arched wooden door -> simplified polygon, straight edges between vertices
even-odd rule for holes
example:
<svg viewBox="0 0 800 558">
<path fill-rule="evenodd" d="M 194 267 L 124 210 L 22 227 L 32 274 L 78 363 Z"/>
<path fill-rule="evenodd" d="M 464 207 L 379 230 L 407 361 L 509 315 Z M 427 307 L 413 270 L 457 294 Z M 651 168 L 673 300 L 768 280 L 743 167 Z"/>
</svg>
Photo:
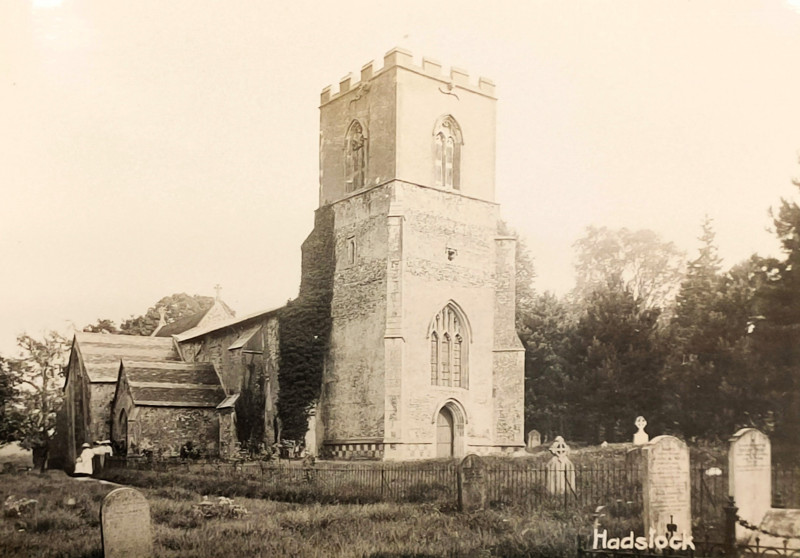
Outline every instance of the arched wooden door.
<svg viewBox="0 0 800 558">
<path fill-rule="evenodd" d="M 454 457 L 454 419 L 452 413 L 447 407 L 443 407 L 439 412 L 437 419 L 437 457 Z"/>
</svg>

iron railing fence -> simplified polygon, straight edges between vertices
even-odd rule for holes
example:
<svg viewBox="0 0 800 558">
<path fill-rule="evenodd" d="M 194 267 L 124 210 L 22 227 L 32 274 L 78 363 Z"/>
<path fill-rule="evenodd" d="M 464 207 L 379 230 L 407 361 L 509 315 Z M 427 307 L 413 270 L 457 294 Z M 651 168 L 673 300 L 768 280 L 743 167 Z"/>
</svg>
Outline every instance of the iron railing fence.
<svg viewBox="0 0 800 558">
<path fill-rule="evenodd" d="M 289 490 L 304 490 L 327 500 L 456 503 L 458 498 L 457 461 L 386 463 L 318 462 L 312 466 L 304 466 L 300 461 L 242 461 L 238 462 L 177 460 L 157 461 L 141 459 L 109 458 L 105 467 L 152 471 L 156 473 L 187 474 L 210 480 L 249 482 L 259 484 L 268 496 Z M 616 514 L 640 516 L 642 505 L 642 484 L 639 469 L 616 464 L 583 466 L 575 466 L 574 473 L 560 471 L 563 490 L 550 486 L 546 464 L 488 458 L 483 464 L 487 501 L 490 506 L 519 505 L 537 509 L 582 509 L 591 512 L 598 506 L 613 507 Z M 728 497 L 728 479 L 726 470 L 694 467 L 691 471 L 691 487 L 692 517 L 711 523 L 721 523 Z M 800 468 L 774 468 L 772 477 L 773 501 L 774 506 L 800 507 Z"/>
<path fill-rule="evenodd" d="M 524 467 L 502 461 L 487 466 L 485 471 L 487 490 L 487 500 L 492 504 L 516 505 L 522 504 L 532 508 L 555 509 L 567 509 L 578 508 L 592 510 L 598 506 L 626 507 L 633 510 L 641 500 L 641 485 L 638 468 L 622 467 L 609 465 L 577 466 L 572 470 L 549 472 L 546 466 L 540 465 Z"/>
</svg>

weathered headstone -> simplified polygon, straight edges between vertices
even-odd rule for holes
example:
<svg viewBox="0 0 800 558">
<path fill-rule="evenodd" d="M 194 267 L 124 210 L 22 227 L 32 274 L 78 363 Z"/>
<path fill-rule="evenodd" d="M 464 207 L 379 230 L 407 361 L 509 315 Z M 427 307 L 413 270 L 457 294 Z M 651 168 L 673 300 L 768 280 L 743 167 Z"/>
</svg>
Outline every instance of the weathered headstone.
<svg viewBox="0 0 800 558">
<path fill-rule="evenodd" d="M 645 534 L 654 529 L 657 536 L 666 535 L 670 524 L 674 525 L 678 537 L 691 536 L 691 504 L 690 465 L 689 450 L 684 442 L 672 436 L 663 435 L 655 438 L 643 447 L 641 458 Z"/>
<path fill-rule="evenodd" d="M 738 508 L 738 517 L 754 525 L 760 524 L 771 504 L 771 447 L 769 439 L 764 433 L 752 428 L 738 430 L 730 440 L 728 459 L 729 463 L 729 495 L 733 497 Z M 737 523 L 736 530 L 737 541 L 748 539 L 751 533 Z"/>
<path fill-rule="evenodd" d="M 534 429 L 529 432 L 527 438 L 527 449 L 533 449 L 541 445 L 541 435 L 539 431 Z"/>
<path fill-rule="evenodd" d="M 458 495 L 459 509 L 462 511 L 470 511 L 485 509 L 487 494 L 486 477 L 484 467 L 481 458 L 474 454 L 468 454 L 460 463 L 458 469 Z"/>
<path fill-rule="evenodd" d="M 570 450 L 569 446 L 565 442 L 562 436 L 557 436 L 549 450 L 555 456 L 546 464 L 546 482 L 548 493 L 559 495 L 568 492 L 576 492 L 575 483 L 575 469 L 574 465 L 567 456 Z"/>
<path fill-rule="evenodd" d="M 785 543 L 788 550 L 800 551 L 800 509 L 769 509 L 766 513 L 759 527 L 762 532 L 755 533 L 759 538 L 759 545 L 763 547 L 774 547 L 782 549 Z"/>
<path fill-rule="evenodd" d="M 643 416 L 638 416 L 634 423 L 638 430 L 633 437 L 633 445 L 643 445 L 649 443 L 649 436 L 644 430 L 647 424 L 647 422 Z"/>
<path fill-rule="evenodd" d="M 101 528 L 103 548 L 105 558 L 138 558 L 151 557 L 153 553 L 153 544 L 149 504 L 140 492 L 131 488 L 119 488 L 109 493 L 103 501 L 101 508 Z"/>
</svg>

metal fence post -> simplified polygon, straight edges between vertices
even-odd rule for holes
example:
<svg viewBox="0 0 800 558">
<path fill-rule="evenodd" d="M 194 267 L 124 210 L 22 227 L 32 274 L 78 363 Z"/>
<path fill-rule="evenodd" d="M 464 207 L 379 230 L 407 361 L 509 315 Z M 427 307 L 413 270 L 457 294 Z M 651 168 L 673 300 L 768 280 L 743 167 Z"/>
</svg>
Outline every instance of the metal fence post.
<svg viewBox="0 0 800 558">
<path fill-rule="evenodd" d="M 738 508 L 735 504 L 734 498 L 731 495 L 725 508 L 724 548 L 725 556 L 729 558 L 736 558 L 736 523 Z"/>
</svg>

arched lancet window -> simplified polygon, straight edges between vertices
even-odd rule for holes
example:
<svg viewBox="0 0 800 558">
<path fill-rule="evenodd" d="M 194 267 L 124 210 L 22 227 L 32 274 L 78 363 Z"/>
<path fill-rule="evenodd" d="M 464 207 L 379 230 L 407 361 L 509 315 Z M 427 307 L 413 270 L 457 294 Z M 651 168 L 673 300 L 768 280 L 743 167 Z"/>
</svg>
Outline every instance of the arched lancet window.
<svg viewBox="0 0 800 558">
<path fill-rule="evenodd" d="M 452 116 L 446 115 L 438 119 L 434 129 L 434 181 L 436 186 L 455 189 L 460 189 L 460 177 L 461 147 L 463 140 L 459 125 Z"/>
<path fill-rule="evenodd" d="M 434 332 L 430 335 L 431 343 L 431 381 L 432 385 L 438 385 L 438 364 L 439 358 L 438 339 L 438 335 Z"/>
<path fill-rule="evenodd" d="M 363 188 L 365 184 L 366 168 L 366 160 L 367 138 L 363 127 L 359 121 L 355 120 L 351 123 L 346 135 L 345 146 L 345 192 L 352 192 Z"/>
<path fill-rule="evenodd" d="M 431 322 L 429 333 L 431 348 L 431 384 L 433 385 L 468 388 L 467 351 L 469 333 L 465 318 L 461 310 L 454 303 L 448 303 L 434 318 Z"/>
<path fill-rule="evenodd" d="M 123 455 L 126 455 L 127 451 L 128 437 L 128 418 L 126 410 L 122 409 L 119 416 L 119 421 L 120 429 L 119 438 L 117 441 L 122 447 L 124 451 Z"/>
</svg>

